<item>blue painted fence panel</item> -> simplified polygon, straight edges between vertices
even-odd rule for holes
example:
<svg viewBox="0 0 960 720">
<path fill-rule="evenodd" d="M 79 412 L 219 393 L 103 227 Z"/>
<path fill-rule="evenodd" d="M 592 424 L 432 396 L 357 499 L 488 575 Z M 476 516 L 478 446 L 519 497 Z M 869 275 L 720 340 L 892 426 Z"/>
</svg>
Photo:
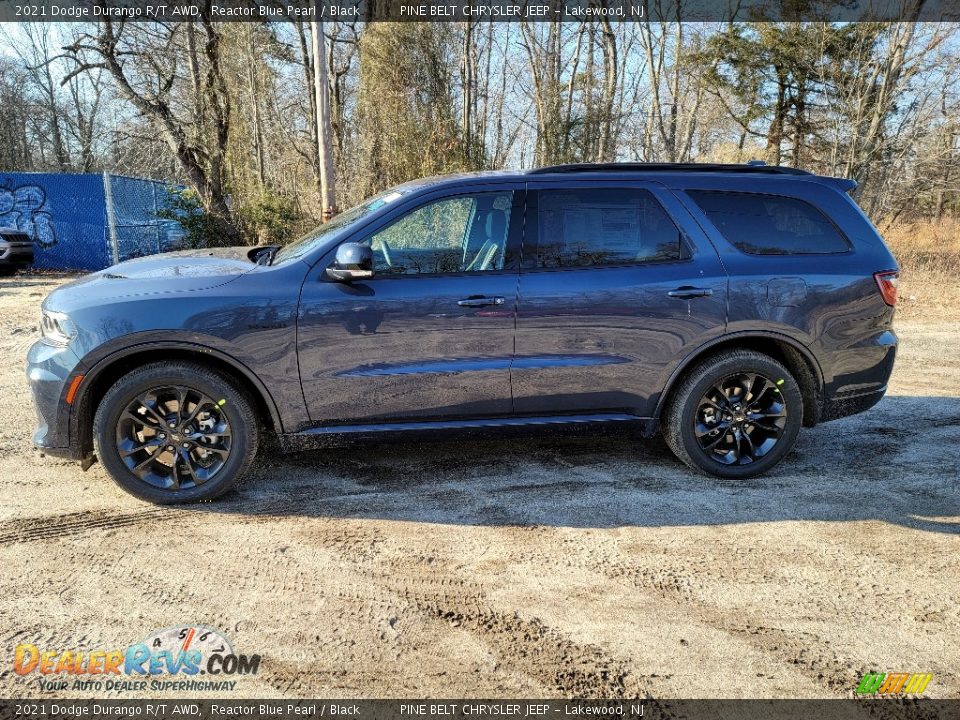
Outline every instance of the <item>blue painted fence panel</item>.
<svg viewBox="0 0 960 720">
<path fill-rule="evenodd" d="M 176 249 L 182 246 L 183 231 L 178 223 L 158 219 L 155 212 L 166 204 L 168 185 L 158 181 L 95 174 L 0 173 L 0 227 L 16 228 L 28 234 L 35 242 L 35 267 L 42 269 L 75 270 L 99 270 L 112 265 L 116 261 Z M 106 192 L 109 188 L 113 202 L 109 204 Z M 112 221 L 114 232 L 109 231 Z"/>
</svg>

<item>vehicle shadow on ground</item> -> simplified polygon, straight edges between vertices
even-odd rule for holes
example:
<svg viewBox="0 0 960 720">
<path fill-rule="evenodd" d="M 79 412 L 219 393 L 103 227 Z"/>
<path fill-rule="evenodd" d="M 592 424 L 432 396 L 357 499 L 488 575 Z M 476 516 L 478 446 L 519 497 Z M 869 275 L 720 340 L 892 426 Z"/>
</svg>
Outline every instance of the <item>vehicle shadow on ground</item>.
<svg viewBox="0 0 960 720">
<path fill-rule="evenodd" d="M 587 528 L 684 526 L 781 521 L 821 521 L 880 520 L 924 531 L 960 534 L 960 397 L 887 397 L 871 412 L 802 431 L 797 447 L 778 468 L 766 476 L 744 481 L 722 481 L 691 471 L 675 459 L 662 441 L 620 436 L 603 436 L 357 445 L 289 456 L 262 457 L 239 488 L 212 504 L 194 508 L 199 512 L 371 519 L 486 526 L 549 526 Z"/>
</svg>

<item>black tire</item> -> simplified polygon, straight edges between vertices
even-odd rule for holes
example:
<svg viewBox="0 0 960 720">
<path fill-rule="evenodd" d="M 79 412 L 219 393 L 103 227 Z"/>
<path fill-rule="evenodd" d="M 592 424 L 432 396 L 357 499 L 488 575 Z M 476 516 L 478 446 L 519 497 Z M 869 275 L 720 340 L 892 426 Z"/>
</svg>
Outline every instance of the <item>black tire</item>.
<svg viewBox="0 0 960 720">
<path fill-rule="evenodd" d="M 16 266 L 4 265 L 0 265 L 0 277 L 7 277 L 15 275 L 19 268 Z"/>
<path fill-rule="evenodd" d="M 720 353 L 699 363 L 686 374 L 671 394 L 663 416 L 663 437 L 677 458 L 691 467 L 721 478 L 748 478 L 764 473 L 777 464 L 793 448 L 803 420 L 803 400 L 797 381 L 783 364 L 762 353 L 746 350 L 733 350 Z M 772 386 L 762 383 L 758 378 L 768 381 Z"/>
<path fill-rule="evenodd" d="M 197 363 L 185 362 L 159 362 L 143 366 L 122 377 L 108 390 L 98 408 L 94 419 L 93 434 L 97 456 L 117 485 L 136 497 L 156 504 L 178 504 L 209 500 L 223 494 L 235 484 L 253 461 L 259 445 L 259 423 L 250 398 L 228 376 Z M 187 400 L 176 399 L 183 392 Z M 140 475 L 133 470 L 142 466 Z"/>
</svg>

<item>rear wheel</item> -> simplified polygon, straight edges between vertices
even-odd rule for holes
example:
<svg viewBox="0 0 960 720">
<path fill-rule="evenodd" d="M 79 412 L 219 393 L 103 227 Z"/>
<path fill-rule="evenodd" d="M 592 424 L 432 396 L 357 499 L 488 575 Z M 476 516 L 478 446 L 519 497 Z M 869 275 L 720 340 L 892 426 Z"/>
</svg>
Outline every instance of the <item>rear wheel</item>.
<svg viewBox="0 0 960 720">
<path fill-rule="evenodd" d="M 234 382 L 220 373 L 195 363 L 179 362 L 148 364 L 121 378 L 106 394 L 97 411 L 94 421 L 94 438 L 98 457 L 111 476 L 123 489 L 141 499 L 162 504 L 194 502 L 214 498 L 232 487 L 253 460 L 259 441 L 258 423 L 250 401 Z"/>
<path fill-rule="evenodd" d="M 721 353 L 699 364 L 690 371 L 672 394 L 664 415 L 664 437 L 671 450 L 686 464 L 715 476 L 727 478 L 743 478 L 759 475 L 776 465 L 793 447 L 802 423 L 803 402 L 799 386 L 787 368 L 773 358 L 753 351 L 737 350 Z"/>
</svg>

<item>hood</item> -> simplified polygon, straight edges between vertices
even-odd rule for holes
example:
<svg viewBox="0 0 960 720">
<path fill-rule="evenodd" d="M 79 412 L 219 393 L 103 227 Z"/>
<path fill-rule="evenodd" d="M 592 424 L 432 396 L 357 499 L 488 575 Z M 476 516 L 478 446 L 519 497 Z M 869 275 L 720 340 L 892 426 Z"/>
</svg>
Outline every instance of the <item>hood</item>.
<svg viewBox="0 0 960 720">
<path fill-rule="evenodd" d="M 208 283 L 202 287 L 212 287 L 246 273 L 256 267 L 247 255 L 252 248 L 244 247 L 190 250 L 153 255 L 122 262 L 94 275 L 107 279 L 118 280 L 127 279 L 143 281 L 157 279 L 176 281 L 183 279 L 204 279 Z M 200 287 L 193 287 L 190 289 L 203 289 Z"/>
<path fill-rule="evenodd" d="M 224 285 L 260 267 L 248 257 L 251 247 L 232 247 L 183 251 L 153 255 L 126 261 L 68 283 L 52 293 L 43 304 L 50 309 L 69 311 L 70 306 L 95 304 L 106 299 L 123 297 L 178 293 L 205 290 Z"/>
</svg>

